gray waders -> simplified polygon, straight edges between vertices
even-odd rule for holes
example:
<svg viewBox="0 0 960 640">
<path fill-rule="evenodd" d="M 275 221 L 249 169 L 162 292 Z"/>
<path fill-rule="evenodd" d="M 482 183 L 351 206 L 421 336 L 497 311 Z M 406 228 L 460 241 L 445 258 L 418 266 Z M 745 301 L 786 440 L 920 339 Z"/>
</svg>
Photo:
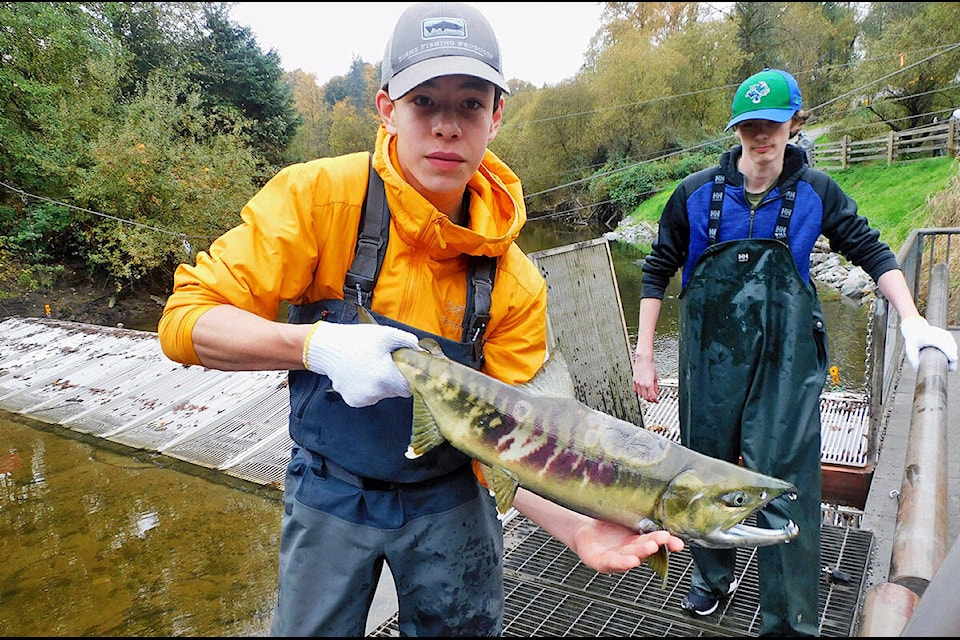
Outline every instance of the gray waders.
<svg viewBox="0 0 960 640">
<path fill-rule="evenodd" d="M 791 518 L 799 527 L 799 536 L 791 542 L 758 548 L 761 618 L 760 635 L 818 635 L 818 610 L 820 567 L 821 438 L 819 400 L 827 369 L 827 343 L 822 314 L 814 285 L 803 283 L 787 244 L 775 239 L 746 239 L 713 244 L 702 254 L 680 298 L 679 419 L 682 444 L 696 451 L 737 464 L 741 458 L 747 468 L 795 483 L 800 495 L 795 502 L 781 496 L 756 516 L 758 527 L 780 528 Z M 691 548 L 696 563 L 691 589 L 699 594 L 725 594 L 735 571 L 736 550 Z"/>
</svg>

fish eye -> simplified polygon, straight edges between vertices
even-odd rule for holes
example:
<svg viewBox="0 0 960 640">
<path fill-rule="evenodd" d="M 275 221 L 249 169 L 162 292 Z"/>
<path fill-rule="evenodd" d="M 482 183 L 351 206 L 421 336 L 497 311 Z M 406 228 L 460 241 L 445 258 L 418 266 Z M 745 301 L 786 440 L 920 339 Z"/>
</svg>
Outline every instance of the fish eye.
<svg viewBox="0 0 960 640">
<path fill-rule="evenodd" d="M 748 498 L 745 492 L 741 490 L 737 490 L 726 494 L 724 497 L 724 501 L 727 506 L 734 507 L 741 507 L 747 504 Z"/>
</svg>

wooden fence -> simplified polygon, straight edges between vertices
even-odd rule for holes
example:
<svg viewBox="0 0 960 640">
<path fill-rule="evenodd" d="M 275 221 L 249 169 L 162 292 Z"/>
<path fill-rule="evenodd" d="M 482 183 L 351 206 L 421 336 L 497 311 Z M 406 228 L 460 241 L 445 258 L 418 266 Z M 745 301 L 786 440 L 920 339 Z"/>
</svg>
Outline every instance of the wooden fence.
<svg viewBox="0 0 960 640">
<path fill-rule="evenodd" d="M 873 161 L 884 161 L 889 165 L 895 162 L 907 162 L 940 155 L 955 156 L 958 146 L 957 136 L 960 132 L 956 119 L 950 117 L 947 121 L 922 126 L 897 132 L 892 130 L 885 137 L 853 141 L 848 134 L 841 141 L 816 145 L 810 154 L 812 164 L 820 169 L 844 169 L 853 163 Z"/>
</svg>

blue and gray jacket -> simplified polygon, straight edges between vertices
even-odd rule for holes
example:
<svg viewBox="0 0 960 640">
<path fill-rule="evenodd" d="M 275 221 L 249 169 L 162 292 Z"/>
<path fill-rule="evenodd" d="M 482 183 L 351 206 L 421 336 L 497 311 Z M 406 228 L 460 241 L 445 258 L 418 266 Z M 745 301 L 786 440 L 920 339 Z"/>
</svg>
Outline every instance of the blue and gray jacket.
<svg viewBox="0 0 960 640">
<path fill-rule="evenodd" d="M 674 191 L 661 214 L 658 235 L 643 265 L 641 298 L 662 298 L 669 282 L 679 268 L 683 267 L 682 286 L 686 286 L 689 275 L 708 244 L 708 223 L 715 176 L 722 171 L 725 177 L 725 190 L 719 229 L 718 242 L 750 238 L 773 238 L 785 189 L 796 189 L 796 201 L 787 234 L 789 245 L 800 275 L 805 282 L 809 281 L 810 255 L 821 233 L 829 240 L 831 250 L 839 253 L 869 274 L 875 282 L 886 271 L 899 268 L 896 257 L 887 244 L 879 240 L 879 231 L 871 227 L 865 217 L 858 215 L 857 205 L 829 175 L 807 165 L 802 149 L 787 144 L 783 170 L 777 184 L 754 211 L 745 198 L 744 177 L 736 167 L 743 149 L 738 145 L 722 155 L 719 164 L 686 177 Z"/>
</svg>

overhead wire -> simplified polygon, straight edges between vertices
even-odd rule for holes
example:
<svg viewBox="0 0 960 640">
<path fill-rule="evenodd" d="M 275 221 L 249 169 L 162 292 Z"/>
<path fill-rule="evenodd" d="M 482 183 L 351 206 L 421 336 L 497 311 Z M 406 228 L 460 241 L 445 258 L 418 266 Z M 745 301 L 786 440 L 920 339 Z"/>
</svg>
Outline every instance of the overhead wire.
<svg viewBox="0 0 960 640">
<path fill-rule="evenodd" d="M 656 155 L 597 174 L 563 183 L 553 187 L 524 195 L 524 200 L 528 201 L 533 198 L 633 169 L 639 166 L 668 159 L 672 157 L 689 153 L 730 140 L 734 136 L 727 134 L 683 149 L 666 152 L 654 152 Z M 138 222 L 34 194 L 0 181 L 0 186 L 19 195 L 22 199 L 31 198 L 118 222 L 150 230 L 180 239 L 188 254 L 193 254 L 189 239 L 212 241 L 216 236 L 188 234 Z M 520 122 L 511 125 L 538 124 L 559 119 L 589 115 L 605 111 L 646 105 L 714 91 L 729 90 L 732 84 L 666 96 L 579 112 Z M 850 96 L 926 62 L 960 48 L 960 42 L 940 47 L 928 47 L 917 51 L 935 51 L 928 56 L 908 65 L 899 68 L 894 72 L 873 80 L 819 105 L 809 108 L 812 112 Z M 584 209 L 611 202 L 607 200 L 565 210 L 567 211 Z M 834 66 L 847 66 L 853 64 L 862 64 L 863 60 Z M 590 166 L 577 169 L 569 169 L 564 172 L 584 171 Z M 900 56 L 898 54 L 871 59 L 878 60 Z M 817 72 L 823 72 L 824 68 L 819 68 Z M 957 87 L 953 85 L 946 89 Z"/>
<path fill-rule="evenodd" d="M 734 137 L 728 134 L 684 149 L 660 153 L 656 156 L 621 166 L 600 174 L 592 174 L 588 177 L 575 180 L 533 193 L 525 194 L 525 200 L 575 186 L 595 179 L 617 174 L 647 164 L 664 160 L 668 158 L 693 152 L 700 149 L 721 143 Z M 913 63 L 900 67 L 895 71 L 851 90 L 837 97 L 808 109 L 812 113 L 844 98 L 855 95 L 876 84 L 960 48 L 960 42 L 938 47 L 927 47 L 919 51 L 933 51 L 935 52 Z M 678 94 L 677 96 L 659 97 L 644 101 L 626 104 L 621 106 L 635 106 L 691 94 Z M 880 60 L 899 57 L 898 55 L 878 57 L 870 60 Z M 713 91 L 730 88 L 728 86 L 707 89 L 701 91 Z M 862 64 L 863 60 L 856 63 L 849 63 L 833 66 L 846 66 L 854 64 Z M 599 112 L 614 107 L 606 107 L 595 111 Z M 580 112 L 585 115 L 593 112 Z"/>
</svg>

